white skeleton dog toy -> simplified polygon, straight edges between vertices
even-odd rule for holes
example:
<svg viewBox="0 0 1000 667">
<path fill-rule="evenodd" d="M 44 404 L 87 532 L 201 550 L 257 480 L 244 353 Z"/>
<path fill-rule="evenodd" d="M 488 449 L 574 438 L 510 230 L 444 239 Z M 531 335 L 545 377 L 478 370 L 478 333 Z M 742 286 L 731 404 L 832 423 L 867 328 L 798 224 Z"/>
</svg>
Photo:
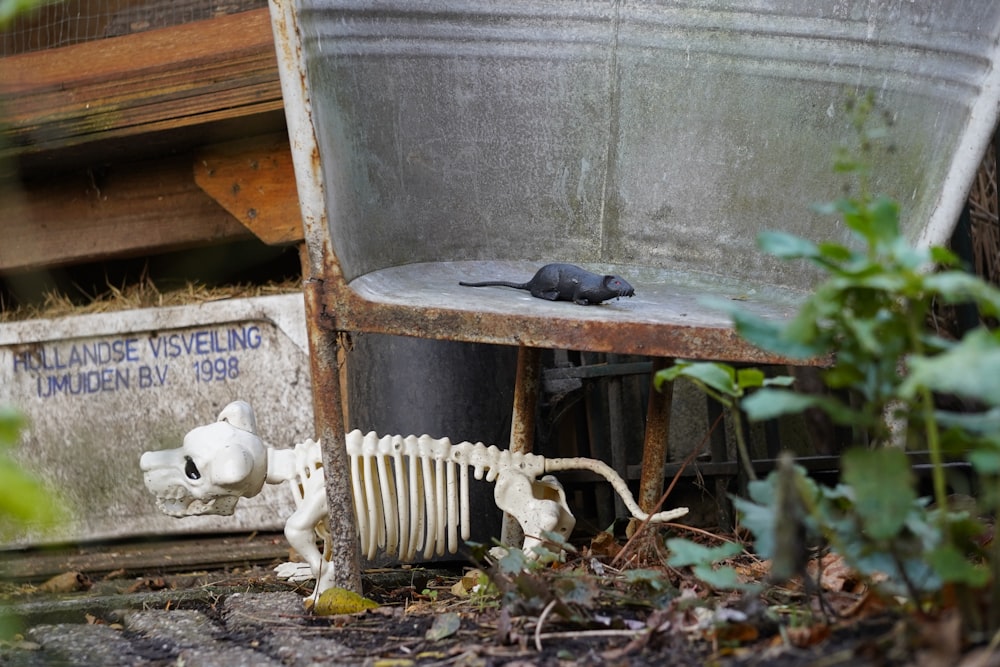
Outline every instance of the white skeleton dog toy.
<svg viewBox="0 0 1000 667">
<path fill-rule="evenodd" d="M 609 481 L 636 519 L 666 522 L 687 514 L 687 508 L 678 508 L 649 516 L 637 506 L 624 480 L 604 462 L 585 458 L 547 458 L 464 442 L 452 445 L 448 439 L 366 435 L 356 430 L 346 435 L 346 444 L 350 457 L 354 499 L 362 550 L 370 560 L 380 547 L 408 562 L 423 547 L 424 557 L 458 550 L 460 528 L 463 541 L 469 539 L 469 466 L 477 478 L 496 483 L 494 494 L 497 506 L 517 519 L 525 534 L 523 549 L 530 556 L 545 530 L 568 537 L 575 523 L 558 480 L 544 473 L 562 470 L 591 470 Z M 224 408 L 215 423 L 190 430 L 180 448 L 143 453 L 140 463 L 146 487 L 157 497 L 157 506 L 166 514 L 178 517 L 210 514 L 231 515 L 239 498 L 257 495 L 265 483 L 289 482 L 297 508 L 284 525 L 288 543 L 304 558 L 316 583 L 315 596 L 332 586 L 332 573 L 317 545 L 318 536 L 329 549 L 325 525 L 327 511 L 325 485 L 319 443 L 309 440 L 290 449 L 273 449 L 258 437 L 254 413 L 247 402 L 235 401 Z M 298 565 L 286 563 L 278 568 L 279 577 L 301 578 Z"/>
</svg>

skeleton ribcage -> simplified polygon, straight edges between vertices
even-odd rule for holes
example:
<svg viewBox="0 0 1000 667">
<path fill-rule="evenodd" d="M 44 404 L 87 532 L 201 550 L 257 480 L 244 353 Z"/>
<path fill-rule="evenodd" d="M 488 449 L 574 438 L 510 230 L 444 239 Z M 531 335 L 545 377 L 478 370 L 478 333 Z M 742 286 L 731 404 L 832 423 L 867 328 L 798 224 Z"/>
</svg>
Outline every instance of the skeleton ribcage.
<svg viewBox="0 0 1000 667">
<path fill-rule="evenodd" d="M 413 561 L 421 549 L 424 558 L 456 552 L 461 543 L 470 538 L 469 485 L 470 467 L 475 478 L 495 482 L 501 471 L 515 471 L 533 481 L 547 472 L 562 470 L 590 470 L 604 477 L 621 497 L 634 517 L 644 520 L 648 517 L 636 504 L 624 480 L 603 462 L 584 458 L 563 458 L 549 459 L 529 453 L 517 453 L 478 443 L 461 442 L 453 445 L 448 438 L 437 439 L 426 436 L 379 436 L 373 432 L 366 434 L 356 430 L 346 435 L 346 446 L 351 464 L 352 487 L 362 553 L 371 561 L 381 548 L 405 561 Z M 296 447 L 300 479 L 295 499 L 300 503 L 304 492 L 302 480 L 321 467 L 319 445 L 311 441 Z M 652 521 L 667 521 L 686 514 L 686 507 L 654 514 Z"/>
<path fill-rule="evenodd" d="M 413 560 L 421 549 L 424 558 L 456 552 L 460 544 L 470 538 L 469 491 L 469 472 L 472 467 L 475 478 L 494 482 L 499 470 L 514 461 L 520 469 L 530 469 L 534 476 L 542 471 L 544 459 L 530 455 L 513 454 L 492 446 L 464 442 L 453 445 L 447 438 L 435 439 L 428 436 L 378 436 L 374 433 L 363 434 L 356 430 L 347 435 L 347 448 L 351 461 L 351 474 L 362 552 L 371 560 L 382 547 L 389 554 L 396 553 L 403 560 Z"/>
</svg>

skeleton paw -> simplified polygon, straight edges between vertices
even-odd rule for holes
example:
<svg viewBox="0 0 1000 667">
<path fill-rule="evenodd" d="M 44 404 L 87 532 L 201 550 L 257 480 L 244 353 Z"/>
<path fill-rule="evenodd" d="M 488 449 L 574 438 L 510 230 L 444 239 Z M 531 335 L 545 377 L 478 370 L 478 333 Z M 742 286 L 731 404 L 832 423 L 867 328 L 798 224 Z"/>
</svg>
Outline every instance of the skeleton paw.
<svg viewBox="0 0 1000 667">
<path fill-rule="evenodd" d="M 297 583 L 308 581 L 314 579 L 314 575 L 307 563 L 297 562 L 286 562 L 280 564 L 274 568 L 277 578 Z"/>
</svg>

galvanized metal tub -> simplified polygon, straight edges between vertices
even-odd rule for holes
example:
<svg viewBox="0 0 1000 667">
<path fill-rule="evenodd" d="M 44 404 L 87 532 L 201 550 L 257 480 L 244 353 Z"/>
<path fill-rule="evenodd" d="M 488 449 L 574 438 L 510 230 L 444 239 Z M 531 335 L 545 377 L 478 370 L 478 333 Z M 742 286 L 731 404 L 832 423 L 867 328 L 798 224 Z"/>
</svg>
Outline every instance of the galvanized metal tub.
<svg viewBox="0 0 1000 667">
<path fill-rule="evenodd" d="M 786 317 L 816 278 L 808 269 L 765 258 L 753 246 L 758 231 L 777 228 L 815 239 L 845 240 L 845 229 L 810 211 L 810 204 L 840 196 L 844 180 L 831 172 L 832 151 L 854 133 L 842 106 L 849 97 L 871 90 L 892 120 L 892 151 L 876 156 L 874 188 L 901 200 L 906 236 L 922 243 L 942 243 L 948 238 L 998 117 L 1000 4 L 990 0 L 815 3 L 803 0 L 673 2 L 366 2 L 277 0 L 272 6 L 300 194 L 317 271 L 335 282 L 325 288 L 342 328 L 499 342 L 722 358 L 754 356 L 726 335 L 728 321 L 699 305 L 706 294 L 740 299 L 767 316 Z M 535 268 L 553 260 L 621 273 L 636 286 L 637 297 L 596 310 L 542 302 L 508 290 L 460 288 L 458 278 L 527 280 Z"/>
</svg>

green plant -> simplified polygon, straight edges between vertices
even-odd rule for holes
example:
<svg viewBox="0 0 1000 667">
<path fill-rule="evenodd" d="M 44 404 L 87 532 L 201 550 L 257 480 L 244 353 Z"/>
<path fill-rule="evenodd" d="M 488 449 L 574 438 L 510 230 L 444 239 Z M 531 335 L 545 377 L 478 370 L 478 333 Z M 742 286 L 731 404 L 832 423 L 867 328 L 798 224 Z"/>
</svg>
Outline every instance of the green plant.
<svg viewBox="0 0 1000 667">
<path fill-rule="evenodd" d="M 754 368 L 746 368 L 736 369 L 726 364 L 715 362 L 696 362 L 678 361 L 672 366 L 657 373 L 654 379 L 655 389 L 660 390 L 663 384 L 682 377 L 692 382 L 708 395 L 736 414 L 741 411 L 741 401 L 750 389 L 772 386 L 790 386 L 795 379 L 786 375 L 767 379 L 761 370 Z M 752 480 L 756 477 L 742 428 L 735 429 L 738 452 L 748 477 Z"/>
<path fill-rule="evenodd" d="M 25 525 L 43 526 L 52 526 L 59 518 L 60 512 L 50 493 L 39 480 L 25 471 L 10 455 L 11 450 L 18 444 L 21 430 L 26 426 L 25 417 L 12 408 L 0 406 L 0 536 L 8 536 L 16 527 Z"/>
<path fill-rule="evenodd" d="M 21 431 L 26 425 L 26 420 L 19 412 L 10 407 L 0 406 L 0 537 L 7 537 L 19 526 L 27 525 L 40 526 L 51 526 L 57 521 L 61 514 L 57 505 L 40 481 L 27 473 L 10 457 L 10 451 L 18 444 Z M 18 627 L 17 619 L 7 616 L 0 608 L 0 637 L 10 636 Z"/>
<path fill-rule="evenodd" d="M 28 13 L 43 5 L 45 0 L 0 0 L 0 30 L 8 28 L 10 24 L 17 16 Z"/>
<path fill-rule="evenodd" d="M 781 232 L 766 232 L 758 238 L 761 249 L 781 259 L 810 261 L 828 275 L 786 324 L 763 321 L 730 307 L 738 333 L 759 347 L 791 357 L 828 360 L 822 376 L 832 395 L 804 395 L 786 387 L 762 386 L 732 406 L 742 408 L 750 420 L 766 420 L 819 407 L 835 422 L 868 433 L 877 449 L 855 449 L 844 454 L 842 483 L 831 489 L 813 484 L 802 471 L 793 469 L 783 487 L 778 473 L 749 485 L 749 499 L 734 499 L 744 524 L 755 534 L 755 549 L 766 557 L 775 555 L 775 525 L 796 520 L 806 544 L 827 543 L 864 574 L 884 573 L 892 590 L 919 601 L 949 585 L 958 592 L 967 627 L 972 633 L 1000 626 L 1000 594 L 985 617 L 980 617 L 973 598 L 988 581 L 999 582 L 1000 553 L 983 554 L 974 538 L 983 528 L 966 509 L 950 510 L 945 464 L 949 457 L 965 458 L 990 489 L 1000 476 L 1000 335 L 980 327 L 957 341 L 947 339 L 929 325 L 933 304 L 974 304 L 986 318 L 1000 316 L 1000 291 L 959 268 L 959 260 L 947 249 L 913 247 L 900 232 L 898 203 L 871 193 L 872 156 L 889 132 L 886 122 L 877 123 L 870 95 L 851 104 L 851 120 L 859 138 L 857 146 L 839 151 L 834 171 L 854 177 L 856 194 L 816 207 L 821 213 L 838 215 L 852 238 L 850 244 L 812 241 Z M 927 449 L 931 464 L 933 503 L 918 497 L 909 461 L 902 449 L 890 445 Z M 934 400 L 939 393 L 955 394 L 985 407 L 976 414 L 954 414 L 939 409 Z M 978 512 L 995 512 L 999 501 L 995 493 L 979 498 Z M 798 508 L 797 517 L 787 517 L 789 503 Z M 779 499 L 781 488 L 790 489 L 790 499 Z M 661 376 L 666 380 L 679 374 L 670 368 Z"/>
</svg>

